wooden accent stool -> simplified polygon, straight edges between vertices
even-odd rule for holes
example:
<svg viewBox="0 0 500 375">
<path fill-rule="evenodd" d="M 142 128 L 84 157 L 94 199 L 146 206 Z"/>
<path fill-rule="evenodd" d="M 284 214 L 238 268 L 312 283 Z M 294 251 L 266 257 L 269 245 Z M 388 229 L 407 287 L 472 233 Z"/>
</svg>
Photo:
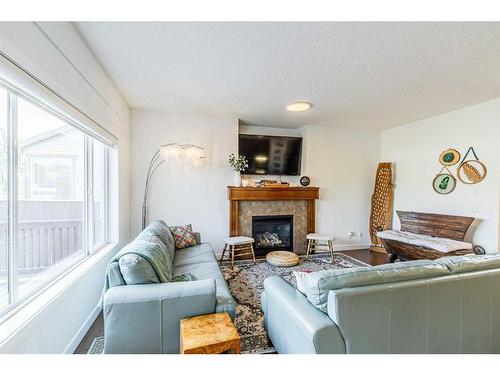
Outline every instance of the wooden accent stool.
<svg viewBox="0 0 500 375">
<path fill-rule="evenodd" d="M 226 352 L 236 354 L 240 354 L 240 337 L 227 312 L 198 316 L 180 320 L 180 354 L 218 354 Z"/>
<path fill-rule="evenodd" d="M 250 237 L 242 236 L 237 236 L 233 237 L 228 237 L 224 239 L 225 244 L 220 260 L 221 263 L 224 258 L 226 250 L 230 252 L 230 256 L 226 257 L 232 262 L 232 266 L 234 267 L 234 261 L 236 257 L 240 257 L 250 255 L 252 256 L 254 262 L 256 262 L 255 255 L 253 247 L 254 239 Z"/>
<path fill-rule="evenodd" d="M 306 261 L 310 253 L 314 253 L 315 251 L 328 246 L 328 251 L 330 254 L 333 263 L 334 242 L 335 238 L 333 235 L 323 234 L 311 233 L 306 236 L 306 238 L 308 241 L 306 256 Z M 320 242 L 326 242 L 326 245 L 320 244 Z"/>
</svg>

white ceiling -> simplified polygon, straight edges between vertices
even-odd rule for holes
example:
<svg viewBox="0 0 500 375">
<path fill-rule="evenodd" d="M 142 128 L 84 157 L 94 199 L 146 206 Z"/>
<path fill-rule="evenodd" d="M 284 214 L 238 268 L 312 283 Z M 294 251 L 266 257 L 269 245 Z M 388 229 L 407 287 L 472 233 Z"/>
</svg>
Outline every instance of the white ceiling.
<svg viewBox="0 0 500 375">
<path fill-rule="evenodd" d="M 384 129 L 477 103 L 500 96 L 500 23 L 207 23 L 134 23 L 88 22 L 75 25 L 117 85 L 132 108 L 156 109 L 179 113 L 218 115 L 237 117 L 249 124 L 277 127 L 297 128 L 311 123 L 350 128 Z M 302 113 L 288 113 L 284 107 L 294 100 L 305 100 L 313 103 L 313 109 Z"/>
</svg>

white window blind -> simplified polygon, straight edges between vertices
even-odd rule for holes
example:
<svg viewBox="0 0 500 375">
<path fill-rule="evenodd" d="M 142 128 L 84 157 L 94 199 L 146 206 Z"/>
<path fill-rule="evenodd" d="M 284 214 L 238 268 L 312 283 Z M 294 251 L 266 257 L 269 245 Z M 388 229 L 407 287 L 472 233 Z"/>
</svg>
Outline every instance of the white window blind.
<svg viewBox="0 0 500 375">
<path fill-rule="evenodd" d="M 10 90 L 15 92 L 29 101 L 36 101 L 37 105 L 44 106 L 47 110 L 52 112 L 83 132 L 93 137 L 110 146 L 116 145 L 119 139 L 112 134 L 91 117 L 80 110 L 73 104 L 67 100 L 54 89 L 48 86 L 40 80 L 34 75 L 11 59 L 0 50 L 0 82 Z"/>
</svg>

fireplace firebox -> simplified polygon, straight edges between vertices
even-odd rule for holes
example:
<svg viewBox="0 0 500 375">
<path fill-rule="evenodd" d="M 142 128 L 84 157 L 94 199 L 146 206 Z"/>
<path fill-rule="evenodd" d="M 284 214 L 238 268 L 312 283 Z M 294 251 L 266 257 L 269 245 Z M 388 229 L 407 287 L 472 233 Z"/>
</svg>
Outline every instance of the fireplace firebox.
<svg viewBox="0 0 500 375">
<path fill-rule="evenodd" d="M 274 215 L 270 216 L 252 216 L 252 236 L 255 240 L 254 247 L 256 256 L 263 256 L 272 251 L 278 250 L 293 251 L 293 215 Z"/>
</svg>

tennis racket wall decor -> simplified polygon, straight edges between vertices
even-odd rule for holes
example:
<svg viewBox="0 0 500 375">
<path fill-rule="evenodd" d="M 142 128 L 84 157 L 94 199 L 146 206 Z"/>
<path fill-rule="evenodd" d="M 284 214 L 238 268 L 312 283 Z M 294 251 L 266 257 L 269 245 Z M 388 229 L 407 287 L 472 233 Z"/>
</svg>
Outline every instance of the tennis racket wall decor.
<svg viewBox="0 0 500 375">
<path fill-rule="evenodd" d="M 457 169 L 457 176 L 460 181 L 465 184 L 476 184 L 482 181 L 486 177 L 487 173 L 487 169 L 485 165 L 480 161 L 471 145 L 468 150 Z M 472 153 L 474 159 L 466 160 L 469 153 Z"/>
</svg>

